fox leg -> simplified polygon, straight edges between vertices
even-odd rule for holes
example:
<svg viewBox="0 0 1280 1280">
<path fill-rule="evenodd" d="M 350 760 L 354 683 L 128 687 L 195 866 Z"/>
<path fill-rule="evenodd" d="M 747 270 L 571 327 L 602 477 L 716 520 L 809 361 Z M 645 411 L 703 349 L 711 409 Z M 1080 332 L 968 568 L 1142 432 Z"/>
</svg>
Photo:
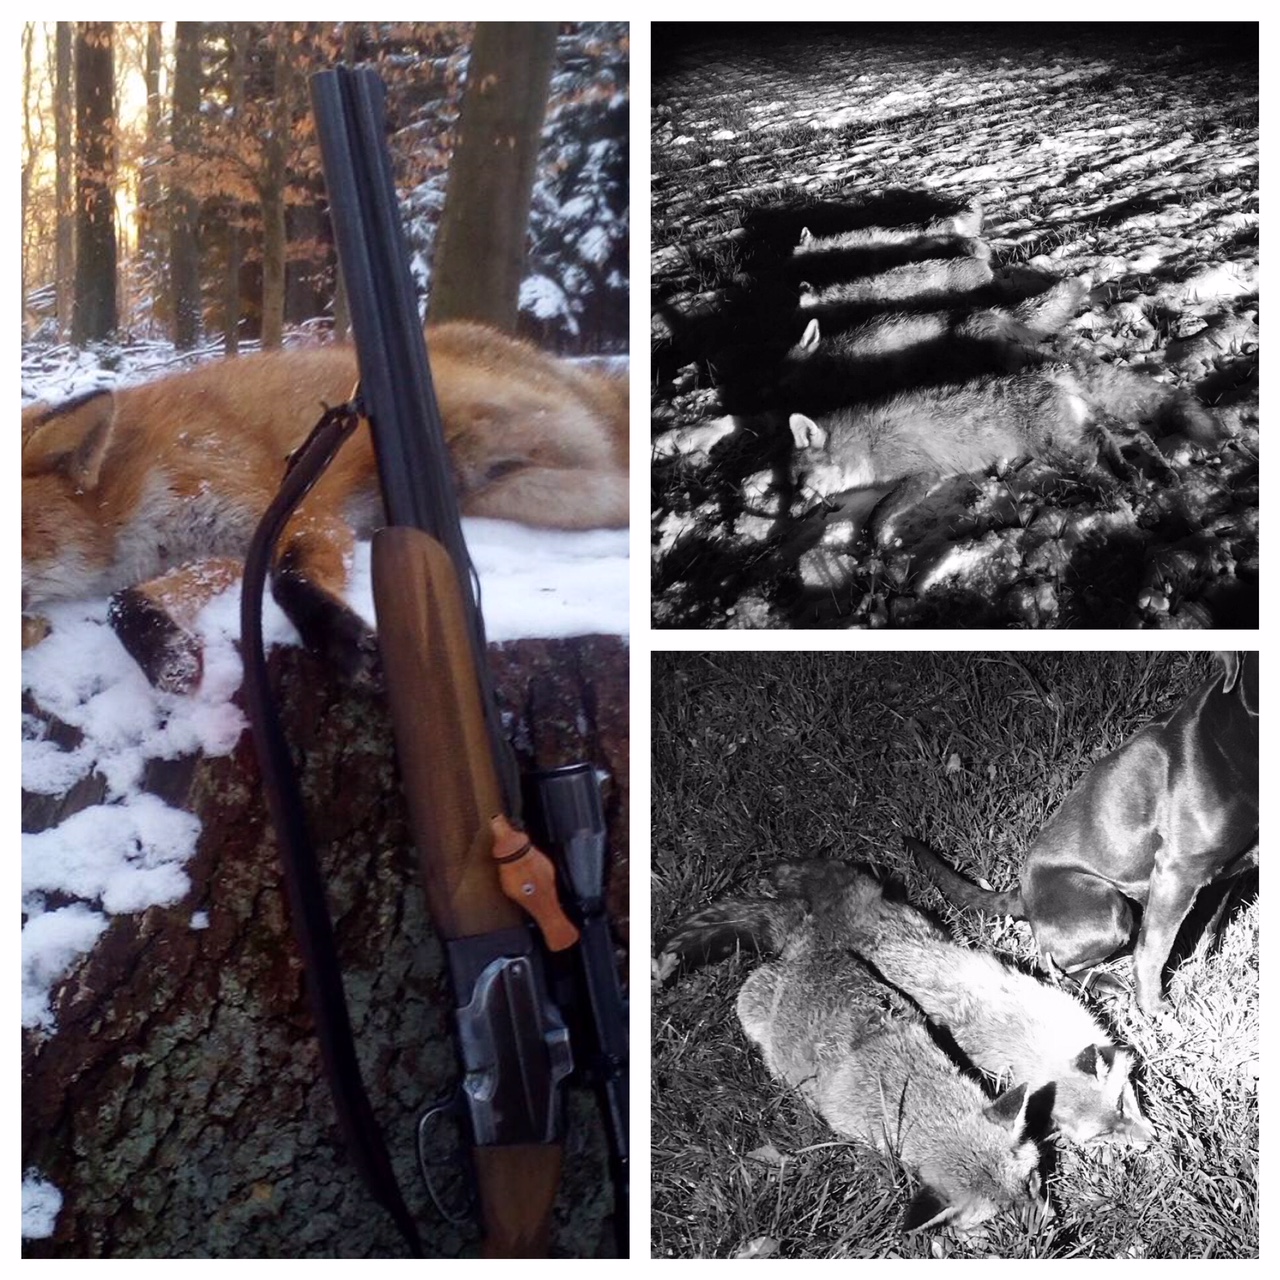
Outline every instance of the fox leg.
<svg viewBox="0 0 1280 1280">
<path fill-rule="evenodd" d="M 938 477 L 930 473 L 920 473 L 907 477 L 886 492 L 882 489 L 873 492 L 881 496 L 867 518 L 866 526 L 873 545 L 879 548 L 891 544 L 894 536 L 894 522 L 905 513 L 920 503 L 938 481 Z"/>
<path fill-rule="evenodd" d="M 219 556 L 183 566 L 149 581 L 119 591 L 111 597 L 108 614 L 111 627 L 152 684 L 165 692 L 186 693 L 199 684 L 203 669 L 202 647 L 193 630 L 196 616 L 206 603 L 241 577 L 242 561 Z"/>
<path fill-rule="evenodd" d="M 272 594 L 297 629 L 308 649 L 331 663 L 349 681 L 370 679 L 376 663 L 377 646 L 374 631 L 343 601 L 354 544 L 354 533 L 343 518 L 309 510 L 305 502 L 290 520 L 283 535 L 272 576 Z"/>
<path fill-rule="evenodd" d="M 510 520 L 566 530 L 627 527 L 629 519 L 629 479 L 626 471 L 528 466 L 511 470 L 483 488 L 463 497 L 462 510 L 465 515 Z"/>
</svg>

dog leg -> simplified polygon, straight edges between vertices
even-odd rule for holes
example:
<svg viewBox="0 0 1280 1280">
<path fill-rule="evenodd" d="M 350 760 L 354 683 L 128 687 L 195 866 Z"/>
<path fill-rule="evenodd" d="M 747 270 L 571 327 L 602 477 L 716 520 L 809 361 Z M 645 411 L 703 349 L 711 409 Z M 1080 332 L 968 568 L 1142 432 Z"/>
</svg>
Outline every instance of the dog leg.
<svg viewBox="0 0 1280 1280">
<path fill-rule="evenodd" d="M 1029 862 L 1024 871 L 1023 898 L 1027 904 L 1040 955 L 1046 964 L 1050 960 L 1068 973 L 1075 973 L 1104 961 L 1129 941 L 1133 931 L 1133 911 L 1128 899 L 1110 884 L 1089 873 L 1056 867 L 1034 866 Z"/>
<path fill-rule="evenodd" d="M 1159 854 L 1149 882 L 1149 892 L 1134 958 L 1136 996 L 1139 1009 L 1152 1016 L 1168 1006 L 1162 993 L 1162 973 L 1181 924 L 1186 917 L 1201 886 L 1186 877 L 1185 868 L 1178 865 L 1178 851 L 1166 845 Z"/>
</svg>

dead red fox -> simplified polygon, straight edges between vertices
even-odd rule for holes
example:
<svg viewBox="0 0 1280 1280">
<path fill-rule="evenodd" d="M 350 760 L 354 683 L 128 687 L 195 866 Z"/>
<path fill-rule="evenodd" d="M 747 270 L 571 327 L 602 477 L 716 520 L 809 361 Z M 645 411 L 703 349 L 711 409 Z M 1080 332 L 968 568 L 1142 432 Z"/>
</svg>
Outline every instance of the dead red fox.
<svg viewBox="0 0 1280 1280">
<path fill-rule="evenodd" d="M 355 353 L 348 345 L 268 353 L 212 363 L 140 386 L 90 393 L 61 405 L 34 404 L 23 411 L 23 609 L 25 614 L 53 601 L 113 593 L 112 624 L 154 684 L 178 692 L 199 682 L 200 648 L 187 629 L 200 605 L 235 577 L 253 530 L 278 486 L 287 460 L 327 405 L 348 399 L 358 378 Z M 625 526 L 628 519 L 628 381 L 585 370 L 483 326 L 455 322 L 427 331 L 433 374 L 463 513 L 564 529 Z M 367 627 L 341 602 L 354 538 L 382 521 L 372 441 L 362 425 L 300 507 L 281 541 L 280 562 L 303 587 L 304 607 L 286 608 L 308 644 L 349 652 L 352 641 L 367 649 Z"/>
</svg>

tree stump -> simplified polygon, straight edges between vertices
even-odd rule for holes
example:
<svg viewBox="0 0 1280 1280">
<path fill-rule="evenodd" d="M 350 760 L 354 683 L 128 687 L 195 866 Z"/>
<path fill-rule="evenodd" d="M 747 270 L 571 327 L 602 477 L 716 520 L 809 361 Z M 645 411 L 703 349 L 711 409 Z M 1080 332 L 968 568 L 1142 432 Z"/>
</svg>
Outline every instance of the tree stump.
<svg viewBox="0 0 1280 1280">
<path fill-rule="evenodd" d="M 175 906 L 113 917 L 98 943 L 54 993 L 55 1033 L 23 1032 L 23 1160 L 62 1190 L 63 1202 L 52 1237 L 24 1242 L 29 1257 L 393 1257 L 407 1253 L 388 1215 L 371 1200 L 343 1148 L 313 1033 L 254 752 L 246 730 L 231 755 L 154 763 L 146 786 L 203 823 L 188 896 Z M 320 664 L 300 649 L 276 649 L 270 662 L 287 733 L 299 759 L 311 830 L 322 857 L 364 1077 L 400 1182 L 432 1255 L 475 1255 L 479 1230 L 448 1223 L 432 1208 L 416 1164 L 414 1138 L 418 1114 L 458 1084 L 452 1001 L 441 945 L 431 929 L 416 876 L 386 707 L 380 696 L 340 686 Z M 628 645 L 615 637 L 519 642 L 490 647 L 500 706 L 523 766 L 543 768 L 586 758 L 610 774 L 605 796 L 610 835 L 609 903 L 621 962 L 628 936 Z M 564 1175 L 552 1229 L 554 1251 L 561 1256 L 608 1256 L 612 1236 L 606 1142 L 594 1097 L 584 1088 L 569 1090 Z M 25 804 L 23 823 L 36 830 L 101 797 L 91 780 L 72 788 L 61 805 Z M 192 927 L 196 912 L 207 913 L 207 927 Z"/>
</svg>

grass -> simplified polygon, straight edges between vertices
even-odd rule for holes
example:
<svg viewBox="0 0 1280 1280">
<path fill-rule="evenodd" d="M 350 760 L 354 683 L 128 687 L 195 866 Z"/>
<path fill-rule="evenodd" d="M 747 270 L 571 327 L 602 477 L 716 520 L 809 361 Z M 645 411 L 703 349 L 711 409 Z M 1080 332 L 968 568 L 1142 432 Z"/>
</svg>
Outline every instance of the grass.
<svg viewBox="0 0 1280 1280">
<path fill-rule="evenodd" d="M 1034 951 L 1026 925 L 951 912 L 907 863 L 899 833 L 913 833 L 994 886 L 1013 884 L 1027 844 L 1092 761 L 1179 700 L 1214 668 L 1209 654 L 923 653 L 658 653 L 653 658 L 653 916 L 659 939 L 688 912 L 725 893 L 756 887 L 777 857 L 827 855 L 876 863 L 905 882 L 913 902 L 939 910 L 960 940 L 1032 966 Z M 771 1082 L 737 1026 L 732 1004 L 751 962 L 741 955 L 653 993 L 653 1255 L 726 1258 L 753 1249 L 780 1256 L 1240 1257 L 1257 1255 L 1258 917 L 1256 899 L 1233 911 L 1217 951 L 1200 938 L 1167 978 L 1176 1017 L 1149 1021 L 1120 1000 L 1098 1005 L 1098 1012 L 1139 1055 L 1138 1088 L 1158 1139 L 1146 1153 L 1066 1147 L 1056 1153 L 1049 1185 L 1057 1216 L 1035 1235 L 999 1219 L 975 1239 L 901 1235 L 898 1222 L 912 1183 L 909 1172 L 861 1146 L 840 1142 L 806 1106 Z M 1111 968 L 1128 985 L 1132 971 L 1126 957 Z"/>
</svg>

